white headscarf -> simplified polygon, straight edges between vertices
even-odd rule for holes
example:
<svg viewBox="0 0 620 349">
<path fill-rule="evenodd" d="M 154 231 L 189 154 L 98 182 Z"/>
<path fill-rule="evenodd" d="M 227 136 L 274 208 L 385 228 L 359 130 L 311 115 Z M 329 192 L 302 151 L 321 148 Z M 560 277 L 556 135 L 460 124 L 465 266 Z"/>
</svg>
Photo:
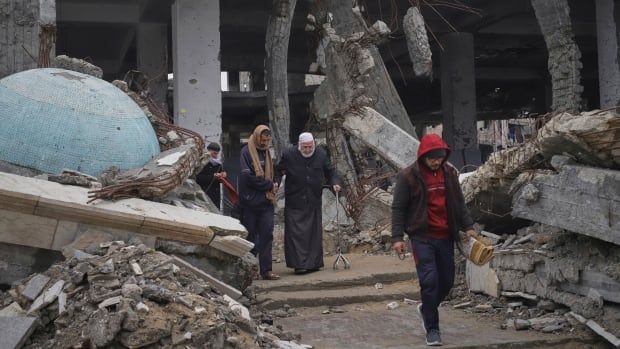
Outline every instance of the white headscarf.
<svg viewBox="0 0 620 349">
<path fill-rule="evenodd" d="M 314 143 L 314 138 L 312 134 L 308 132 L 304 132 L 299 135 L 298 144 L 298 149 L 303 157 L 308 158 L 312 156 L 314 154 L 316 146 Z M 307 143 L 309 142 L 313 142 L 313 148 L 311 153 L 309 154 L 304 154 L 301 149 L 301 143 Z"/>
</svg>

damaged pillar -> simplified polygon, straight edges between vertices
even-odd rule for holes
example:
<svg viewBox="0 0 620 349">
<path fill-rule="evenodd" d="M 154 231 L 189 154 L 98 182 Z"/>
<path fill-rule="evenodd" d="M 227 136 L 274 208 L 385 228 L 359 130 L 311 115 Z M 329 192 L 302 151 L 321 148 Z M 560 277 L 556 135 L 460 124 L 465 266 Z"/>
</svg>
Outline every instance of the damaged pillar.
<svg viewBox="0 0 620 349">
<path fill-rule="evenodd" d="M 547 46 L 549 55 L 548 62 L 548 69 L 550 73 L 552 82 L 552 111 L 565 111 L 575 113 L 580 110 L 583 87 L 580 82 L 580 72 L 582 67 L 580 50 L 575 41 L 571 21 L 568 0 L 531 0 L 539 25 Z"/>
<path fill-rule="evenodd" d="M 378 49 L 373 43 L 368 47 L 374 63 L 367 73 L 368 77 L 365 87 L 366 89 L 365 93 L 373 102 L 373 108 L 406 132 L 417 138 L 413 125 L 386 68 Z M 368 32 L 369 30 L 358 8 L 352 8 L 350 1 L 329 0 L 325 2 L 325 7 L 333 16 L 332 26 L 336 31 L 336 33 L 344 38 L 356 33 L 363 32 Z M 331 64 L 328 58 L 327 65 Z"/>
<path fill-rule="evenodd" d="M 220 49 L 219 14 L 220 16 L 219 0 L 184 0 L 175 2 L 172 7 L 172 25 L 174 89 L 174 124 L 192 130 L 205 137 L 207 143 L 212 141 L 219 142 L 222 133 L 221 118 L 222 107 L 221 88 L 221 71 L 219 57 Z"/>
<path fill-rule="evenodd" d="M 452 150 L 450 161 L 459 169 L 466 165 L 481 165 L 481 155 L 478 146 L 476 124 L 476 93 L 474 63 L 473 35 L 469 33 L 451 33 L 442 37 L 441 41 L 444 49 L 441 53 L 440 63 L 441 75 L 441 88 L 443 119 L 443 137 Z"/>
<path fill-rule="evenodd" d="M 618 27 L 614 13 L 620 5 L 620 4 L 613 0 L 596 0 L 596 12 L 597 34 L 599 81 L 600 97 L 600 108 L 603 109 L 620 105 L 620 68 L 618 58 L 619 51 L 618 42 Z"/>
<path fill-rule="evenodd" d="M 166 97 L 168 86 L 168 82 L 167 78 L 168 72 L 168 47 L 167 24 L 163 23 L 140 23 L 137 27 L 137 62 L 138 70 L 146 74 L 149 79 L 149 90 L 154 101 L 160 106 L 166 105 Z"/>
<path fill-rule="evenodd" d="M 26 1 L 16 0 L 0 0 L 0 78 L 22 71 L 37 68 L 39 61 L 49 64 L 50 56 L 55 55 L 55 46 L 53 40 L 47 43 L 46 47 L 41 46 L 41 33 L 45 28 L 49 28 L 55 32 L 56 13 L 55 0 L 30 0 Z M 39 57 L 40 53 L 44 53 L 48 57 Z M 43 38 L 47 41 L 45 34 Z M 43 52 L 39 51 L 43 47 Z"/>
<path fill-rule="evenodd" d="M 287 63 L 290 32 L 292 21 L 297 0 L 272 0 L 272 8 L 267 27 L 265 45 L 266 52 L 265 63 L 265 70 L 267 86 L 267 102 L 269 114 L 269 121 L 273 136 L 273 141 L 275 152 L 278 157 L 290 144 L 290 111 L 288 95 Z"/>
</svg>

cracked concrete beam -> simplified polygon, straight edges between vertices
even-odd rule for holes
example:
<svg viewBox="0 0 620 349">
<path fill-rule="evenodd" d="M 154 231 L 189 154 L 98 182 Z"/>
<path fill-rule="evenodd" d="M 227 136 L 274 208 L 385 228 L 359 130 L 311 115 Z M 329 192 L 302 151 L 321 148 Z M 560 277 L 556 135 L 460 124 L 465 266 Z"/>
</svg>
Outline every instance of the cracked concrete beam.
<svg viewBox="0 0 620 349">
<path fill-rule="evenodd" d="M 515 191 L 512 202 L 513 206 L 512 212 L 513 216 L 539 222 L 620 245 L 620 171 L 572 165 L 563 165 L 558 174 L 540 173 L 536 174 L 530 179 L 528 174 L 523 174 L 515 181 L 529 183 Z M 531 196 L 532 189 L 538 191 L 538 195 Z"/>
<path fill-rule="evenodd" d="M 372 108 L 368 107 L 363 107 L 360 111 L 351 112 L 345 115 L 343 124 L 343 128 L 379 154 L 397 168 L 402 169 L 412 164 L 416 159 L 419 141 Z"/>
</svg>

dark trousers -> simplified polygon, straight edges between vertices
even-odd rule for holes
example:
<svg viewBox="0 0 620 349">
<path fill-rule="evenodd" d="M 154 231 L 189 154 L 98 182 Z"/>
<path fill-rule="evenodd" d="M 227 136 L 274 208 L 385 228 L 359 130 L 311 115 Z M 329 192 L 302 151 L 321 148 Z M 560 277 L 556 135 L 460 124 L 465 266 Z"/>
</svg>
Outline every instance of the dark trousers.
<svg viewBox="0 0 620 349">
<path fill-rule="evenodd" d="M 272 250 L 274 219 L 274 209 L 272 205 L 271 207 L 257 209 L 249 208 L 244 208 L 242 223 L 248 231 L 248 235 L 247 240 L 254 243 L 254 247 L 250 252 L 259 258 L 260 271 L 261 275 L 272 270 Z"/>
<path fill-rule="evenodd" d="M 439 329 L 439 320 L 438 307 L 448 294 L 453 285 L 455 269 L 454 260 L 454 243 L 451 239 L 439 240 L 428 239 L 423 241 L 415 240 L 412 241 L 412 249 L 414 257 L 421 290 L 422 306 L 422 312 L 426 329 Z"/>
</svg>

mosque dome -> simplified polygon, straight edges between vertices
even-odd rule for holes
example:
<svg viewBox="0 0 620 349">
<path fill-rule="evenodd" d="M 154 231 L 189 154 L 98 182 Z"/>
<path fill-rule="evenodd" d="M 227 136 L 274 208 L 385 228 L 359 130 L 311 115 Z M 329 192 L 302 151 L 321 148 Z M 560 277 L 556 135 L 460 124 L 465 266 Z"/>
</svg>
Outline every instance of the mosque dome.
<svg viewBox="0 0 620 349">
<path fill-rule="evenodd" d="M 160 152 L 157 137 L 148 119 L 138 105 L 128 96 L 110 83 L 92 76 L 63 69 L 46 68 L 23 71 L 0 79 L 0 160 L 50 173 L 58 173 L 66 168 L 86 173 L 95 176 L 112 165 L 122 170 L 141 167 Z"/>
</svg>

